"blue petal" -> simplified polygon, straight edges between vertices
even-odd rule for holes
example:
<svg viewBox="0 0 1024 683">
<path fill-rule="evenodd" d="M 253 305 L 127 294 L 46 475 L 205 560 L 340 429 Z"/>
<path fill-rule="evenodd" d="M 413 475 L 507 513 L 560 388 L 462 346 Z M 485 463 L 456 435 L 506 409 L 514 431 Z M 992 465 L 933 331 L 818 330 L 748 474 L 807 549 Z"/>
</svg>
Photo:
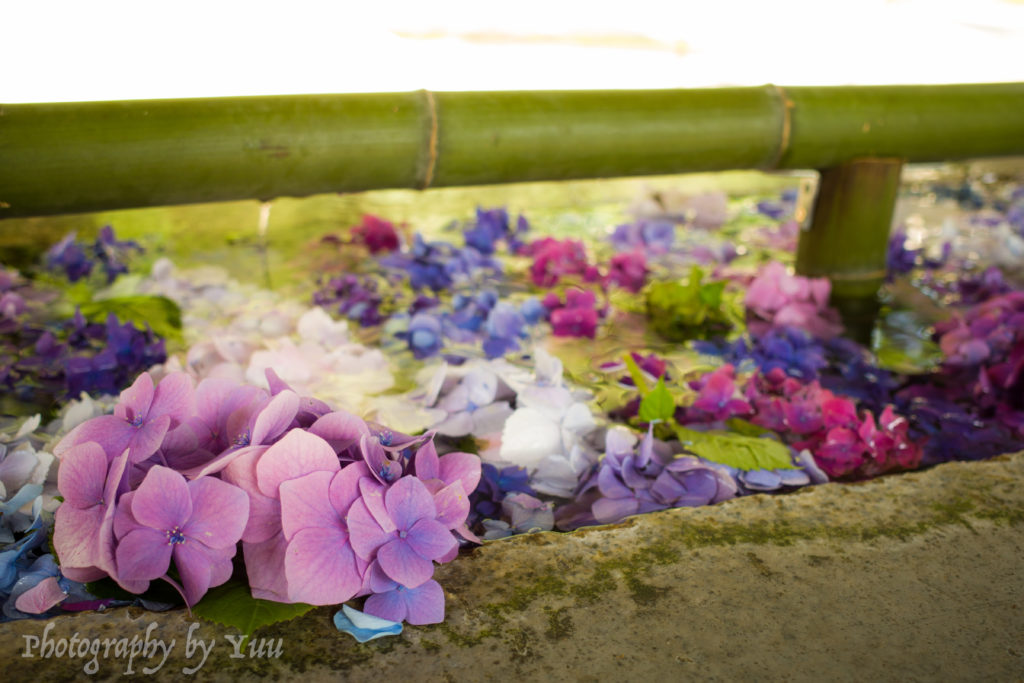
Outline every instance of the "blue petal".
<svg viewBox="0 0 1024 683">
<path fill-rule="evenodd" d="M 358 642 L 363 643 L 378 638 L 400 634 L 403 628 L 402 624 L 366 614 L 352 608 L 347 605 L 343 605 L 341 610 L 335 614 L 333 620 L 336 627 L 340 630 L 352 635 Z"/>
</svg>

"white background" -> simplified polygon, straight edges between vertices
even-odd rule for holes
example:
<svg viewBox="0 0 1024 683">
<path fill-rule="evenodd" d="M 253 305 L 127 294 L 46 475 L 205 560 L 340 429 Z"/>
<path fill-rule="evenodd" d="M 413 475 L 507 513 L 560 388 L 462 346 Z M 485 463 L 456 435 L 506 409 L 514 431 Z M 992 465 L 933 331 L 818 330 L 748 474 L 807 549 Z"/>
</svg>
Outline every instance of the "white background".
<svg viewBox="0 0 1024 683">
<path fill-rule="evenodd" d="M 691 87 L 775 83 L 783 85 L 1024 81 L 1024 2 L 1020 0 L 704 0 L 700 2 L 661 0 L 623 0 L 618 2 L 538 0 L 422 0 L 418 2 L 254 2 L 178 0 L 174 2 L 0 0 L 0 103 L 367 91 Z"/>
</svg>

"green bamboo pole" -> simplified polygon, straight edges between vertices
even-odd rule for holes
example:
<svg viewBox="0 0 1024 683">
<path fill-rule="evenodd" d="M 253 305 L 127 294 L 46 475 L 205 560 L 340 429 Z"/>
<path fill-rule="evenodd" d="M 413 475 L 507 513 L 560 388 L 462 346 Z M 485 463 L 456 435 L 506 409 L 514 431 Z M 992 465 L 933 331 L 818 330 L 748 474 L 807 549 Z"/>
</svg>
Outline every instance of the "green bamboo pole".
<svg viewBox="0 0 1024 683">
<path fill-rule="evenodd" d="M 827 168 L 861 157 L 899 157 L 913 162 L 1024 153 L 1024 83 L 975 85 L 785 88 L 774 86 L 693 90 L 363 94 L 13 105 L 0 105 L 0 218 L 253 198 L 259 199 L 384 188 L 408 188 L 741 169 Z"/>
<path fill-rule="evenodd" d="M 809 228 L 800 234 L 796 258 L 796 269 L 799 274 L 815 277 L 828 277 L 832 284 L 831 301 L 842 313 L 845 324 L 853 336 L 867 342 L 878 308 L 876 293 L 886 277 L 887 244 L 898 191 L 903 161 L 897 158 L 869 158 L 853 160 L 821 171 Z"/>
</svg>

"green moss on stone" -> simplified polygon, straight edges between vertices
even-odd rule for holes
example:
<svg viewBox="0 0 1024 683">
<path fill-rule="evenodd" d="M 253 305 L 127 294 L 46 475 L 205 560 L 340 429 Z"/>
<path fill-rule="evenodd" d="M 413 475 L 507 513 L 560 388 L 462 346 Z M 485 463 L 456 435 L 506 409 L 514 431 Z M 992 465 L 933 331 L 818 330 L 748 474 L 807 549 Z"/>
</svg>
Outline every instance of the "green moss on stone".
<svg viewBox="0 0 1024 683">
<path fill-rule="evenodd" d="M 548 617 L 548 627 L 545 632 L 545 637 L 551 640 L 557 641 L 571 637 L 574 632 L 574 625 L 571 617 L 568 613 L 568 607 L 562 607 L 556 610 L 549 610 Z"/>
</svg>

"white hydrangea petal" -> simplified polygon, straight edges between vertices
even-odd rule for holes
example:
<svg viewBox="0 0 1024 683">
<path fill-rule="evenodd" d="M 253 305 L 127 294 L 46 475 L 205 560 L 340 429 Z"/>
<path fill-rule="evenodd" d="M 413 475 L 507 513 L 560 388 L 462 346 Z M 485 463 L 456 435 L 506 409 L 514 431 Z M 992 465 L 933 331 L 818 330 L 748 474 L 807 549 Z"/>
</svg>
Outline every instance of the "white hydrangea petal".
<svg viewBox="0 0 1024 683">
<path fill-rule="evenodd" d="M 492 434 L 501 433 L 505 424 L 514 411 L 507 402 L 496 402 L 476 410 L 473 414 L 474 426 L 472 432 L 475 436 L 484 436 Z"/>
<path fill-rule="evenodd" d="M 458 437 L 465 436 L 473 432 L 474 424 L 473 418 L 470 413 L 464 411 L 451 414 L 432 428 L 438 433 L 445 436 Z"/>
<path fill-rule="evenodd" d="M 549 455 L 560 453 L 562 449 L 561 429 L 558 424 L 549 418 L 545 413 L 533 408 L 519 408 L 506 421 L 502 434 L 501 459 L 510 463 L 532 469 Z"/>
</svg>

